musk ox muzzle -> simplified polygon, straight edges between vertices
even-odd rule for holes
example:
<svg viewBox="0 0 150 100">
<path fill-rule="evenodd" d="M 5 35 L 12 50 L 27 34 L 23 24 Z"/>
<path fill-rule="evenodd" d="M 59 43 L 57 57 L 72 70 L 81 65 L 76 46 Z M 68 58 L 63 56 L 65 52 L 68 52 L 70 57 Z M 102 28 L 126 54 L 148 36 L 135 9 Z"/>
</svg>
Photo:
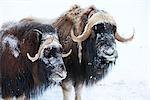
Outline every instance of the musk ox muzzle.
<svg viewBox="0 0 150 100">
<path fill-rule="evenodd" d="M 112 61 L 110 62 L 115 62 L 115 61 L 118 56 L 118 54 L 116 48 L 115 36 L 113 35 L 116 33 L 114 33 L 116 29 L 115 30 L 115 26 L 110 24 L 111 23 L 101 23 L 97 24 L 92 27 L 93 33 L 94 33 L 96 37 L 95 36 L 96 40 L 95 38 L 96 42 L 96 53 L 97 57 L 105 59 L 107 62 Z"/>
<path fill-rule="evenodd" d="M 60 43 L 55 41 L 53 41 L 49 46 L 45 47 L 43 51 L 42 50 L 42 54 L 40 58 L 46 65 L 47 69 L 49 72 L 49 77 L 50 75 L 49 79 L 54 81 L 57 82 L 58 82 L 66 78 L 67 73 L 66 70 L 62 57 L 62 47 Z"/>
<path fill-rule="evenodd" d="M 49 80 L 51 80 L 55 82 L 59 82 L 64 79 L 66 78 L 67 74 L 66 70 L 62 57 L 63 57 L 62 50 L 62 46 L 59 42 L 59 41 L 54 39 L 51 43 L 44 46 L 43 47 L 40 53 L 39 59 L 43 62 L 44 62 L 44 64 L 46 68 L 47 73 L 49 77 Z"/>
</svg>

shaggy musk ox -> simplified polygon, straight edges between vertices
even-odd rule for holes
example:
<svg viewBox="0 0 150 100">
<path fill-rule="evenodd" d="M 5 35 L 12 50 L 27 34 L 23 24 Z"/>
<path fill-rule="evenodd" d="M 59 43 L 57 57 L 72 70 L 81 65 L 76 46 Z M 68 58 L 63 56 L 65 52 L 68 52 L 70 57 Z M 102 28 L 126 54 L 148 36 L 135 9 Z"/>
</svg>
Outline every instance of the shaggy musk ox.
<svg viewBox="0 0 150 100">
<path fill-rule="evenodd" d="M 95 83 L 104 77 L 107 73 L 109 68 L 115 63 L 116 59 L 118 56 L 116 49 L 116 43 L 115 39 L 121 42 L 125 42 L 129 41 L 133 39 L 134 35 L 130 38 L 126 39 L 120 36 L 119 35 L 117 31 L 117 26 L 115 21 L 112 16 L 108 13 L 102 10 L 98 10 L 93 6 L 92 6 L 87 9 L 83 9 L 81 8 L 77 5 L 75 5 L 69 10 L 57 19 L 53 24 L 53 26 L 57 29 L 59 33 L 60 43 L 62 44 L 64 51 L 69 51 L 67 50 L 72 49 L 72 52 L 70 56 L 64 59 L 65 64 L 67 71 L 67 77 L 63 82 L 62 86 L 64 98 L 64 100 L 69 100 L 69 93 L 73 85 L 75 89 L 75 100 L 81 100 L 81 91 L 84 83 L 86 86 L 91 85 Z"/>
<path fill-rule="evenodd" d="M 14 98 L 12 97 L 16 97 L 17 99 L 21 98 L 22 100 L 27 99 L 33 96 L 33 97 L 40 93 L 48 87 L 54 83 L 59 82 L 65 78 L 67 73 L 66 74 L 66 70 L 62 57 L 67 56 L 68 56 L 68 54 L 64 55 L 63 53 L 62 55 L 62 46 L 59 42 L 58 38 L 58 34 L 57 32 L 51 25 L 38 23 L 36 22 L 26 22 L 22 20 L 21 22 L 15 23 L 10 24 L 10 23 L 5 24 L 1 27 L 0 34 L 0 94 L 4 99 L 8 100 Z"/>
<path fill-rule="evenodd" d="M 90 8 L 84 9 L 80 8 L 77 4 L 71 8 L 71 9 L 67 11 L 52 23 L 52 24 L 57 30 L 59 34 L 58 35 L 61 43 L 63 47 L 63 52 L 67 52 L 71 49 L 72 49 L 72 53 L 66 58 L 64 58 L 64 62 L 66 67 L 67 73 L 67 78 L 62 82 L 62 86 L 64 98 L 62 99 L 67 100 L 69 100 L 69 94 L 72 87 L 73 86 L 75 90 L 75 100 L 81 100 L 81 91 L 84 84 L 87 86 L 95 84 L 98 81 L 104 77 L 107 73 L 109 68 L 115 63 L 116 59 L 118 56 L 116 49 L 116 43 L 115 39 L 121 42 L 125 42 L 129 41 L 133 39 L 134 35 L 130 38 L 126 39 L 120 36 L 119 35 L 117 31 L 117 26 L 115 21 L 112 16 L 108 13 L 102 10 L 97 10 L 94 6 L 88 7 Z M 45 23 L 45 21 L 33 18 L 27 18 L 26 21 L 33 22 L 38 22 Z"/>
</svg>

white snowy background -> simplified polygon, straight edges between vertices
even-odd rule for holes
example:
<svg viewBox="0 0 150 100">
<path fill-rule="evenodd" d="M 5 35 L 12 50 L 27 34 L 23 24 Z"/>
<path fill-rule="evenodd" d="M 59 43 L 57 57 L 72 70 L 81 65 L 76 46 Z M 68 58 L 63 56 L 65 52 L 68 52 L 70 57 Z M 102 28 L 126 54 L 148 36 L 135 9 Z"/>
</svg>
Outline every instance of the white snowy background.
<svg viewBox="0 0 150 100">
<path fill-rule="evenodd" d="M 111 14 L 115 19 L 117 23 L 118 28 L 118 32 L 123 36 L 128 37 L 132 35 L 132 30 L 134 26 L 135 30 L 135 37 L 133 41 L 126 43 L 121 43 L 117 42 L 117 46 L 119 55 L 116 64 L 107 76 L 101 81 L 94 86 L 88 88 L 84 88 L 82 98 L 84 100 L 150 100 L 150 0 L 85 0 L 30 0 L 0 0 L 0 27 L 4 22 L 13 21 L 17 21 L 25 17 L 32 16 L 42 18 L 46 18 L 50 19 L 58 17 L 62 13 L 67 10 L 74 4 L 79 4 L 82 8 L 88 7 L 91 5 L 95 5 L 99 9 L 105 10 Z M 62 100 L 62 89 L 58 86 L 54 86 L 56 87 L 48 88 L 43 94 L 38 96 L 35 100 Z M 70 99 L 74 100 L 73 90 Z"/>
</svg>

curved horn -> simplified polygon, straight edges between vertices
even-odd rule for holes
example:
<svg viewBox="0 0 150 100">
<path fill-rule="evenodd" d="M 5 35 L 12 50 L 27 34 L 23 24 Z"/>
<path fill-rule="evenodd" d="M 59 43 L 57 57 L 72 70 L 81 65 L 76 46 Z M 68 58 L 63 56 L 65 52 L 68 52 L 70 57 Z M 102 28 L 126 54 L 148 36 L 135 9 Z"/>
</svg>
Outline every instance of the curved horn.
<svg viewBox="0 0 150 100">
<path fill-rule="evenodd" d="M 52 36 L 51 38 L 50 36 L 40 47 L 37 54 L 33 57 L 30 56 L 28 52 L 27 55 L 28 59 L 29 59 L 33 62 L 35 62 L 40 56 L 42 49 L 43 51 L 44 46 L 50 44 L 53 40 Z"/>
<path fill-rule="evenodd" d="M 98 23 L 103 22 L 107 22 L 111 23 L 116 24 L 113 18 L 114 17 L 112 17 L 107 13 L 103 11 L 99 12 L 98 12 L 94 14 L 88 19 L 88 23 L 86 25 L 84 29 L 84 32 L 80 35 L 76 37 L 74 34 L 73 30 L 71 30 L 71 35 L 74 42 L 81 42 L 85 40 L 89 37 L 92 32 L 90 31 L 92 31 L 92 27 Z"/>
<path fill-rule="evenodd" d="M 42 32 L 40 30 L 36 29 L 35 29 L 32 31 L 39 32 L 37 33 L 42 34 Z"/>
<path fill-rule="evenodd" d="M 93 15 L 89 20 L 87 24 L 84 29 L 84 32 L 80 35 L 76 37 L 74 34 L 73 28 L 71 31 L 71 36 L 74 42 L 81 42 L 87 39 L 90 35 L 92 33 L 91 30 L 94 25 L 98 20 L 100 18 L 96 18 L 98 17 Z"/>
<path fill-rule="evenodd" d="M 35 62 L 40 56 L 40 54 L 43 48 L 43 46 L 40 46 L 40 47 L 37 54 L 33 57 L 32 58 L 28 52 L 27 55 L 28 59 L 29 59 L 33 62 Z"/>
<path fill-rule="evenodd" d="M 133 35 L 132 36 L 128 38 L 124 38 L 119 35 L 117 31 L 115 34 L 115 38 L 119 41 L 122 42 L 126 42 L 131 41 L 134 37 L 135 29 L 133 27 Z"/>
<path fill-rule="evenodd" d="M 28 59 L 29 59 L 33 62 L 34 62 L 39 58 L 39 54 L 36 54 L 35 57 L 31 57 L 29 53 L 27 53 L 27 55 Z"/>
<path fill-rule="evenodd" d="M 62 54 L 63 59 L 64 58 L 67 57 L 71 54 L 72 50 L 71 48 L 70 51 L 68 53 L 64 54 Z"/>
<path fill-rule="evenodd" d="M 86 24 L 84 32 L 80 35 L 76 37 L 74 34 L 74 32 L 72 28 L 71 31 L 71 36 L 74 42 L 81 42 L 88 38 L 91 33 L 90 29 L 92 28 L 88 28 L 88 24 L 87 26 Z"/>
</svg>

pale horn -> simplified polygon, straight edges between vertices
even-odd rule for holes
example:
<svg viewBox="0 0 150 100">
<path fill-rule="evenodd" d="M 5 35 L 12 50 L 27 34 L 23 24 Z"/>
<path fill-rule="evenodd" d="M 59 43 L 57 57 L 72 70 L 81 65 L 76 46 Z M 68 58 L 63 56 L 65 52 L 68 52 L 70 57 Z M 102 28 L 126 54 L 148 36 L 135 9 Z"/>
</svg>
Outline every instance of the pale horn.
<svg viewBox="0 0 150 100">
<path fill-rule="evenodd" d="M 28 59 L 29 59 L 33 62 L 35 62 L 40 56 L 42 49 L 43 51 L 44 46 L 49 44 L 52 43 L 53 39 L 52 37 L 48 37 L 39 48 L 38 53 L 33 57 L 32 58 L 28 52 L 27 55 Z M 41 33 L 39 30 L 38 31 Z"/>
<path fill-rule="evenodd" d="M 64 58 L 67 57 L 71 54 L 72 50 L 71 48 L 68 53 L 64 54 L 62 54 L 63 59 Z"/>
<path fill-rule="evenodd" d="M 103 11 L 99 11 L 101 12 L 98 12 L 94 14 L 88 19 L 88 23 L 86 25 L 84 29 L 84 31 L 81 35 L 77 36 L 74 35 L 74 32 L 71 32 L 71 35 L 74 42 L 81 42 L 85 40 L 89 37 L 92 32 L 90 31 L 92 31 L 92 27 L 97 24 L 99 23 L 108 22 L 112 24 L 116 24 L 113 18 L 114 17 L 112 17 L 107 13 Z"/>
<path fill-rule="evenodd" d="M 124 38 L 119 35 L 117 31 L 115 34 L 115 38 L 119 41 L 122 42 L 126 42 L 131 41 L 134 37 L 135 29 L 133 27 L 133 35 L 132 36 L 128 38 Z"/>
<path fill-rule="evenodd" d="M 71 36 L 74 42 L 81 42 L 85 40 L 90 36 L 92 27 L 94 24 L 93 20 L 95 20 L 93 19 L 97 20 L 94 16 L 93 18 L 94 14 L 89 20 L 87 24 L 84 29 L 84 32 L 80 35 L 76 37 L 74 34 L 73 28 L 71 31 Z"/>
</svg>

